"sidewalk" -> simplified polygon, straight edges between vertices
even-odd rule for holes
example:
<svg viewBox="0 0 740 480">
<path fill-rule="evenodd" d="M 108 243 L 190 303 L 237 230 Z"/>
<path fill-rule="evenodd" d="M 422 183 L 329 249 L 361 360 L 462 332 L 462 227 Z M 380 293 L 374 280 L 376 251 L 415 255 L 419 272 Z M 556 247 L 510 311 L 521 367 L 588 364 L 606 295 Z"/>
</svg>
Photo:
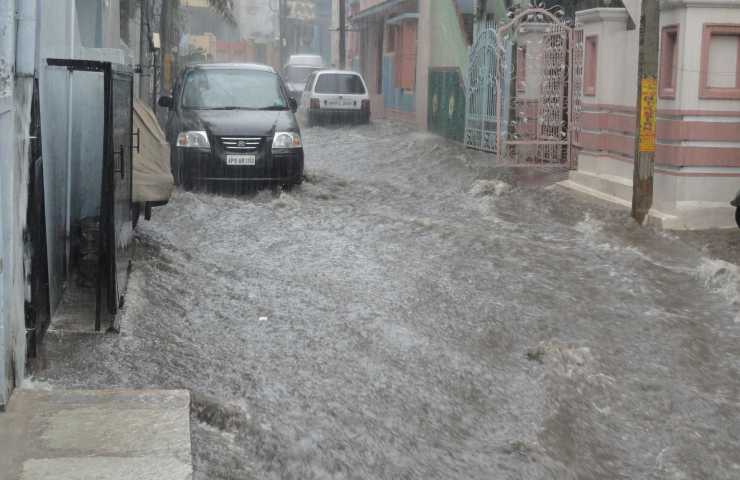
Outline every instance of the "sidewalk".
<svg viewBox="0 0 740 480">
<path fill-rule="evenodd" d="M 192 478 L 189 408 L 190 398 L 188 391 L 138 390 L 17 390 L 11 398 L 6 412 L 0 414 L 0 469 L 2 480 L 111 480 L 115 479 L 148 480 L 184 480 Z"/>
</svg>

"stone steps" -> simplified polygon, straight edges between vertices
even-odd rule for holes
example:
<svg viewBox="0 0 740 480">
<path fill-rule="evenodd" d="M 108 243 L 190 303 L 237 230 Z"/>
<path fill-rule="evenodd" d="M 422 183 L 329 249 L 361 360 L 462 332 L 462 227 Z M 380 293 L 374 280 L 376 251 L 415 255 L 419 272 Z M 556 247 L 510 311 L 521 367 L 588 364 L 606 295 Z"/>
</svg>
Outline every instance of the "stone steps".
<svg viewBox="0 0 740 480">
<path fill-rule="evenodd" d="M 172 479 L 183 480 L 192 478 L 192 470 L 189 411 L 191 398 L 186 390 L 16 390 L 10 400 L 6 413 L 0 414 L 0 470 L 3 474 L 3 480 L 101 480 L 126 479 L 137 480 Z"/>
</svg>

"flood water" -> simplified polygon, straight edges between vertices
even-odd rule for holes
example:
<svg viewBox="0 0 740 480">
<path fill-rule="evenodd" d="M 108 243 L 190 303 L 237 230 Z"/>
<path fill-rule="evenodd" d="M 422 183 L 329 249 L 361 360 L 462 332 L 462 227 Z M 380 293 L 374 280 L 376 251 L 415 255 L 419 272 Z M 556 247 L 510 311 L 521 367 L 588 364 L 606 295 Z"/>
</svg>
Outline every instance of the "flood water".
<svg viewBox="0 0 740 480">
<path fill-rule="evenodd" d="M 287 193 L 264 192 L 240 198 L 181 192 L 138 228 L 137 251 L 120 335 L 48 337 L 47 366 L 34 380 L 60 387 L 132 387 L 185 388 L 193 391 L 192 430 L 195 479 L 740 479 L 740 305 L 738 268 L 703 248 L 704 236 L 687 237 L 636 226 L 624 211 L 551 185 L 566 175 L 558 170 L 496 168 L 490 157 L 395 124 L 383 123 L 349 129 L 316 128 L 305 130 L 307 182 Z"/>
</svg>

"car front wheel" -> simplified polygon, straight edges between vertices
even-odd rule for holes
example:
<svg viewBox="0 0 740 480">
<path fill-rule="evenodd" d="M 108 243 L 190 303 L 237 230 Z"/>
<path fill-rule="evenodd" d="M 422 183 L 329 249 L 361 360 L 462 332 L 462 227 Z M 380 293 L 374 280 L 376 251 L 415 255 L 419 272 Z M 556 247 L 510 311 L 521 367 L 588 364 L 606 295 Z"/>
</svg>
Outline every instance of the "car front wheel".
<svg viewBox="0 0 740 480">
<path fill-rule="evenodd" d="M 736 223 L 740 229 L 740 208 L 739 206 L 736 210 L 735 217 Z"/>
</svg>

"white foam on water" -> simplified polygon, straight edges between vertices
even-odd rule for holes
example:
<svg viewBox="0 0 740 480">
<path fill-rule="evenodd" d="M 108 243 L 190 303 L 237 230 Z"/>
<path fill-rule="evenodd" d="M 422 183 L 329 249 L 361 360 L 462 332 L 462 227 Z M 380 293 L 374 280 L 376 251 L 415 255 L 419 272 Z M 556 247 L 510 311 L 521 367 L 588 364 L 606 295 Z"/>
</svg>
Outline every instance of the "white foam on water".
<svg viewBox="0 0 740 480">
<path fill-rule="evenodd" d="M 703 258 L 698 268 L 698 275 L 708 289 L 724 297 L 729 303 L 739 309 L 735 319 L 735 323 L 740 323 L 740 266 L 722 260 L 707 258 Z"/>
<path fill-rule="evenodd" d="M 53 385 L 47 381 L 43 381 L 35 380 L 34 377 L 28 377 L 23 380 L 21 385 L 21 389 L 27 390 L 44 391 L 50 391 L 54 389 Z"/>
<path fill-rule="evenodd" d="M 586 213 L 584 219 L 575 225 L 575 229 L 589 238 L 595 237 L 598 233 L 602 231 L 603 227 L 603 223 L 600 221 L 592 218 L 589 213 Z"/>
<path fill-rule="evenodd" d="M 493 196 L 497 197 L 507 192 L 511 189 L 511 185 L 499 180 L 476 180 L 473 184 L 470 190 L 470 194 L 477 197 L 486 196 Z"/>
</svg>

